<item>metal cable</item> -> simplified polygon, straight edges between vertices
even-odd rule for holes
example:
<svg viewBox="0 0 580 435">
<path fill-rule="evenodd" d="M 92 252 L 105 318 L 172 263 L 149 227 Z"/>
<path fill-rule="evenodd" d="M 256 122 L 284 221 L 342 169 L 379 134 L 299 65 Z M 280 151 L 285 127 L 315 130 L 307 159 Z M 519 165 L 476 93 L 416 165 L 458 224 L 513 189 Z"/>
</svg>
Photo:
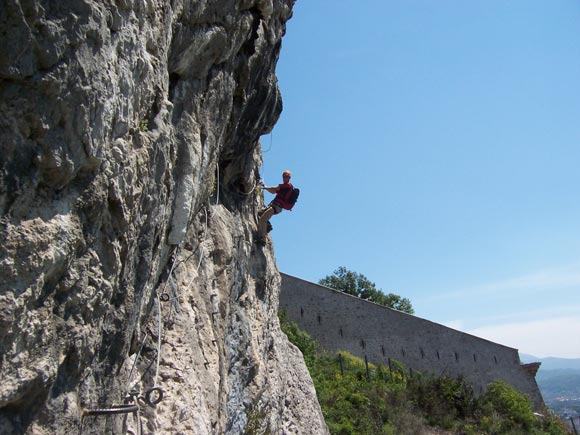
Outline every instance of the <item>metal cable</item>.
<svg viewBox="0 0 580 435">
<path fill-rule="evenodd" d="M 135 368 L 138 360 L 144 347 L 146 339 L 147 339 L 149 331 L 146 331 L 145 337 L 143 339 L 139 350 L 133 364 L 128 380 L 126 388 L 127 391 L 129 391 L 130 386 L 134 371 Z"/>
<path fill-rule="evenodd" d="M 161 322 L 162 324 L 161 313 L 161 303 L 158 291 L 156 293 L 157 304 L 158 312 L 158 329 L 157 352 L 157 359 L 155 375 L 154 380 L 154 385 L 157 385 L 161 353 L 161 339 L 162 327 Z"/>
<path fill-rule="evenodd" d="M 219 169 L 219 162 L 216 163 L 217 172 L 216 189 L 217 189 L 216 200 L 216 205 L 219 205 L 219 198 L 220 188 Z"/>
<path fill-rule="evenodd" d="M 203 243 L 207 240 L 208 218 L 207 209 L 205 209 L 205 220 L 204 239 L 199 245 L 200 251 L 200 255 L 197 267 L 196 268 L 196 272 L 192 277 L 189 283 L 186 288 L 185 293 L 187 293 L 190 289 L 193 284 L 194 281 L 201 266 L 201 263 L 204 257 L 204 250 Z"/>
</svg>

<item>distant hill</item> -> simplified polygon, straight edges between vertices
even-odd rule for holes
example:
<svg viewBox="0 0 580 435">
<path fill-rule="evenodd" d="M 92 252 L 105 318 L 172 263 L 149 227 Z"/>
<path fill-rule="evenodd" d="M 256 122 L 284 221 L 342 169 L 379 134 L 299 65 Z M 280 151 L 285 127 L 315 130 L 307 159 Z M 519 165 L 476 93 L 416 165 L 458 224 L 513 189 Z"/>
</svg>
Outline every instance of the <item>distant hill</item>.
<svg viewBox="0 0 580 435">
<path fill-rule="evenodd" d="M 567 369 L 580 370 L 580 358 L 576 359 L 559 358 L 553 357 L 542 358 L 536 357 L 532 355 L 524 354 L 520 353 L 520 358 L 524 363 L 535 362 L 541 362 L 540 372 L 548 370 L 556 370 Z"/>
<path fill-rule="evenodd" d="M 546 370 L 537 374 L 537 382 L 543 395 L 545 400 L 560 398 L 572 399 L 576 399 L 580 398 L 580 370 L 568 369 L 558 369 L 554 370 Z"/>
<path fill-rule="evenodd" d="M 550 358 L 538 358 L 531 355 L 520 354 L 521 362 L 541 362 L 540 368 L 536 376 L 536 380 L 546 404 L 550 408 L 563 419 L 576 418 L 580 416 L 580 359 Z"/>
</svg>

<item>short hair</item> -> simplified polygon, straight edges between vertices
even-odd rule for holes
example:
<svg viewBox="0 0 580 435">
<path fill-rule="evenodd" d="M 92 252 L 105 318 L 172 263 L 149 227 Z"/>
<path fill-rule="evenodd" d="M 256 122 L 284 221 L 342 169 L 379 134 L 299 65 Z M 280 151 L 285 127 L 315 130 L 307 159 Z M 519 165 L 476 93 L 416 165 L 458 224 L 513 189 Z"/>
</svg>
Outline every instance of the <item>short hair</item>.
<svg viewBox="0 0 580 435">
<path fill-rule="evenodd" d="M 283 176 L 287 175 L 290 179 L 291 177 L 292 176 L 290 171 L 286 170 L 282 173 Z"/>
</svg>

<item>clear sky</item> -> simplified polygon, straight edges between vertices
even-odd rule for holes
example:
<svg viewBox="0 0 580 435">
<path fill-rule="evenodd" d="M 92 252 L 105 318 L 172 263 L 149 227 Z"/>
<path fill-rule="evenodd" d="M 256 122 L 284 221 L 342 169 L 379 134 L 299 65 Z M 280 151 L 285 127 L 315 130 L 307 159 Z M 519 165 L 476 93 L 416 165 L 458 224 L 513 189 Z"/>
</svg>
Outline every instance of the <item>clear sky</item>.
<svg viewBox="0 0 580 435">
<path fill-rule="evenodd" d="M 302 191 L 295 209 L 272 218 L 276 259 L 280 271 L 315 282 L 342 266 L 363 274 L 385 292 L 392 292 L 411 299 L 416 315 L 539 356 L 580 358 L 580 2 L 573 0 L 297 0 L 276 70 L 285 108 L 272 134 L 261 137 L 265 160 L 261 172 L 267 186 L 280 183 L 283 169 L 293 171 L 292 183 Z"/>
</svg>

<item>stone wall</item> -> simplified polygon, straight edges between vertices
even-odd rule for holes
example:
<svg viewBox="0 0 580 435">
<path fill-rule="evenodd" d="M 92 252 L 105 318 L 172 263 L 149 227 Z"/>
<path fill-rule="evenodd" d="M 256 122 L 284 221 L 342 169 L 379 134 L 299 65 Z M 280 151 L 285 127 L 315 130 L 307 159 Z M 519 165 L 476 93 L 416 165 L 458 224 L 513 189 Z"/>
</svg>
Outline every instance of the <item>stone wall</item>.
<svg viewBox="0 0 580 435">
<path fill-rule="evenodd" d="M 503 380 L 530 397 L 537 409 L 541 408 L 543 401 L 533 375 L 527 367 L 521 364 L 517 350 L 443 326 L 439 324 L 369 302 L 341 292 L 282 273 L 282 291 L 280 297 L 280 308 L 284 309 L 291 320 L 317 340 L 322 348 L 334 351 L 344 350 L 378 364 L 388 364 L 389 358 L 399 361 L 407 367 L 418 371 L 449 375 L 456 377 L 463 376 L 474 388 L 475 394 L 482 394 L 489 383 L 496 380 Z"/>
</svg>

